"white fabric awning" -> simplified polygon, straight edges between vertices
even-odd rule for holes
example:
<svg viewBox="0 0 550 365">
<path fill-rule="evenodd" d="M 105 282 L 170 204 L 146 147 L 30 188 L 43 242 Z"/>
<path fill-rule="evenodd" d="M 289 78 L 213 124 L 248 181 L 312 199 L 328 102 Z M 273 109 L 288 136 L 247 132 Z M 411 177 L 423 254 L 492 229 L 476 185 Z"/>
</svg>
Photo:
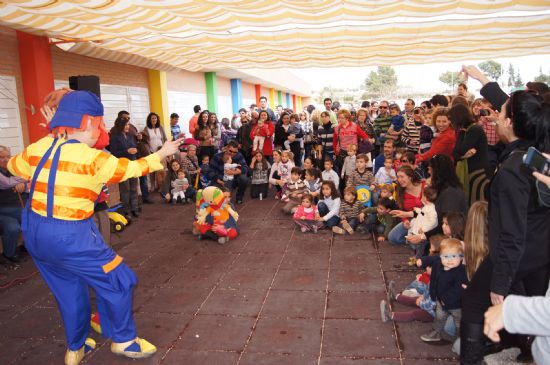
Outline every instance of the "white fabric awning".
<svg viewBox="0 0 550 365">
<path fill-rule="evenodd" d="M 44 35 L 57 40 L 74 41 L 79 43 L 65 45 L 64 49 L 84 55 L 160 69 L 179 68 L 194 71 L 253 68 L 286 68 L 358 66 L 426 63 L 550 53 L 550 1 L 509 1 L 505 0 L 465 1 L 430 0 L 398 1 L 391 0 L 369 1 L 300 0 L 296 1 L 263 0 L 173 1 L 128 0 L 124 1 L 87 0 L 74 1 L 34 0 L 34 1 L 0 1 L 0 24 L 35 34 Z"/>
</svg>

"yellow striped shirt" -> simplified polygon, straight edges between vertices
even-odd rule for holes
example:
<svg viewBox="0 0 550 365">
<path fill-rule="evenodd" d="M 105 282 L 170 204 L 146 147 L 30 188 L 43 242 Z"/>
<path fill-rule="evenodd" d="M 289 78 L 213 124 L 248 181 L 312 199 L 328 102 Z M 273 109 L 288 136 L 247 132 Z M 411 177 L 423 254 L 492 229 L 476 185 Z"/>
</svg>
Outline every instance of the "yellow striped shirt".
<svg viewBox="0 0 550 365">
<path fill-rule="evenodd" d="M 153 154 L 133 162 L 124 158 L 119 159 L 110 154 L 91 148 L 82 142 L 73 144 L 65 144 L 61 150 L 57 172 L 54 193 L 53 218 L 65 220 L 80 220 L 85 219 L 93 215 L 95 202 L 104 184 L 111 183 L 117 183 L 132 178 L 139 177 L 163 168 L 158 155 Z M 8 168 L 11 173 L 31 181 L 38 164 L 42 157 L 53 143 L 53 137 L 44 137 L 35 143 L 31 144 L 21 153 L 11 158 L 8 164 Z M 56 150 L 65 140 L 60 139 L 57 143 L 39 175 L 36 184 L 31 206 L 34 212 L 43 216 L 47 216 L 46 210 L 48 179 L 52 160 Z"/>
</svg>

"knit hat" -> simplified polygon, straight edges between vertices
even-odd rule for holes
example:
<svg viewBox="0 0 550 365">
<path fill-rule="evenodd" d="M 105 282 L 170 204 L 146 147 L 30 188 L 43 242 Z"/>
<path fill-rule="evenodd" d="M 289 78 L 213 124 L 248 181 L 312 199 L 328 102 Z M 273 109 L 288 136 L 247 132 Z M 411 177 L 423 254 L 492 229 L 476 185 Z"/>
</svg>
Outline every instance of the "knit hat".
<svg viewBox="0 0 550 365">
<path fill-rule="evenodd" d="M 49 129 L 51 130 L 57 127 L 65 127 L 80 128 L 83 115 L 98 116 L 104 116 L 104 108 L 99 98 L 91 92 L 87 91 L 71 91 L 62 98 L 52 119 L 49 125 Z"/>
</svg>

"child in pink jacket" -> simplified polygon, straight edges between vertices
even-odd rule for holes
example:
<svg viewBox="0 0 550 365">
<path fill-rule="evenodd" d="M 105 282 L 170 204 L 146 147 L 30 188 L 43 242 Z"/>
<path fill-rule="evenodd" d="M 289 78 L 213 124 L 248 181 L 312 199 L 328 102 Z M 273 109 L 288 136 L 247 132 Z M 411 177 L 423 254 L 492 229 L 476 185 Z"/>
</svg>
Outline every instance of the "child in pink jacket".
<svg viewBox="0 0 550 365">
<path fill-rule="evenodd" d="M 300 228 L 303 233 L 310 231 L 317 233 L 318 229 L 322 226 L 322 222 L 317 221 L 315 218 L 317 211 L 317 207 L 313 203 L 313 196 L 310 194 L 304 194 L 301 199 L 301 205 L 298 206 L 296 211 L 293 216 L 294 221 Z"/>
</svg>

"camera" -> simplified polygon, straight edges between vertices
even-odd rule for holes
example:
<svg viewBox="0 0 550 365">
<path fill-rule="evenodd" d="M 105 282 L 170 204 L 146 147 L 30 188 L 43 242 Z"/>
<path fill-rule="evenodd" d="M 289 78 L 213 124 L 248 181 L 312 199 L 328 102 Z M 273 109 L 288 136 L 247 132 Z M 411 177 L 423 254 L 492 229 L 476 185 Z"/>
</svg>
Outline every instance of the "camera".
<svg viewBox="0 0 550 365">
<path fill-rule="evenodd" d="M 482 116 L 489 116 L 490 114 L 489 110 L 485 109 L 480 109 L 479 111 L 479 115 Z"/>
<path fill-rule="evenodd" d="M 540 151 L 533 147 L 530 147 L 527 152 L 523 157 L 523 163 L 532 169 L 543 174 L 548 174 L 550 169 L 550 163 Z"/>
</svg>

